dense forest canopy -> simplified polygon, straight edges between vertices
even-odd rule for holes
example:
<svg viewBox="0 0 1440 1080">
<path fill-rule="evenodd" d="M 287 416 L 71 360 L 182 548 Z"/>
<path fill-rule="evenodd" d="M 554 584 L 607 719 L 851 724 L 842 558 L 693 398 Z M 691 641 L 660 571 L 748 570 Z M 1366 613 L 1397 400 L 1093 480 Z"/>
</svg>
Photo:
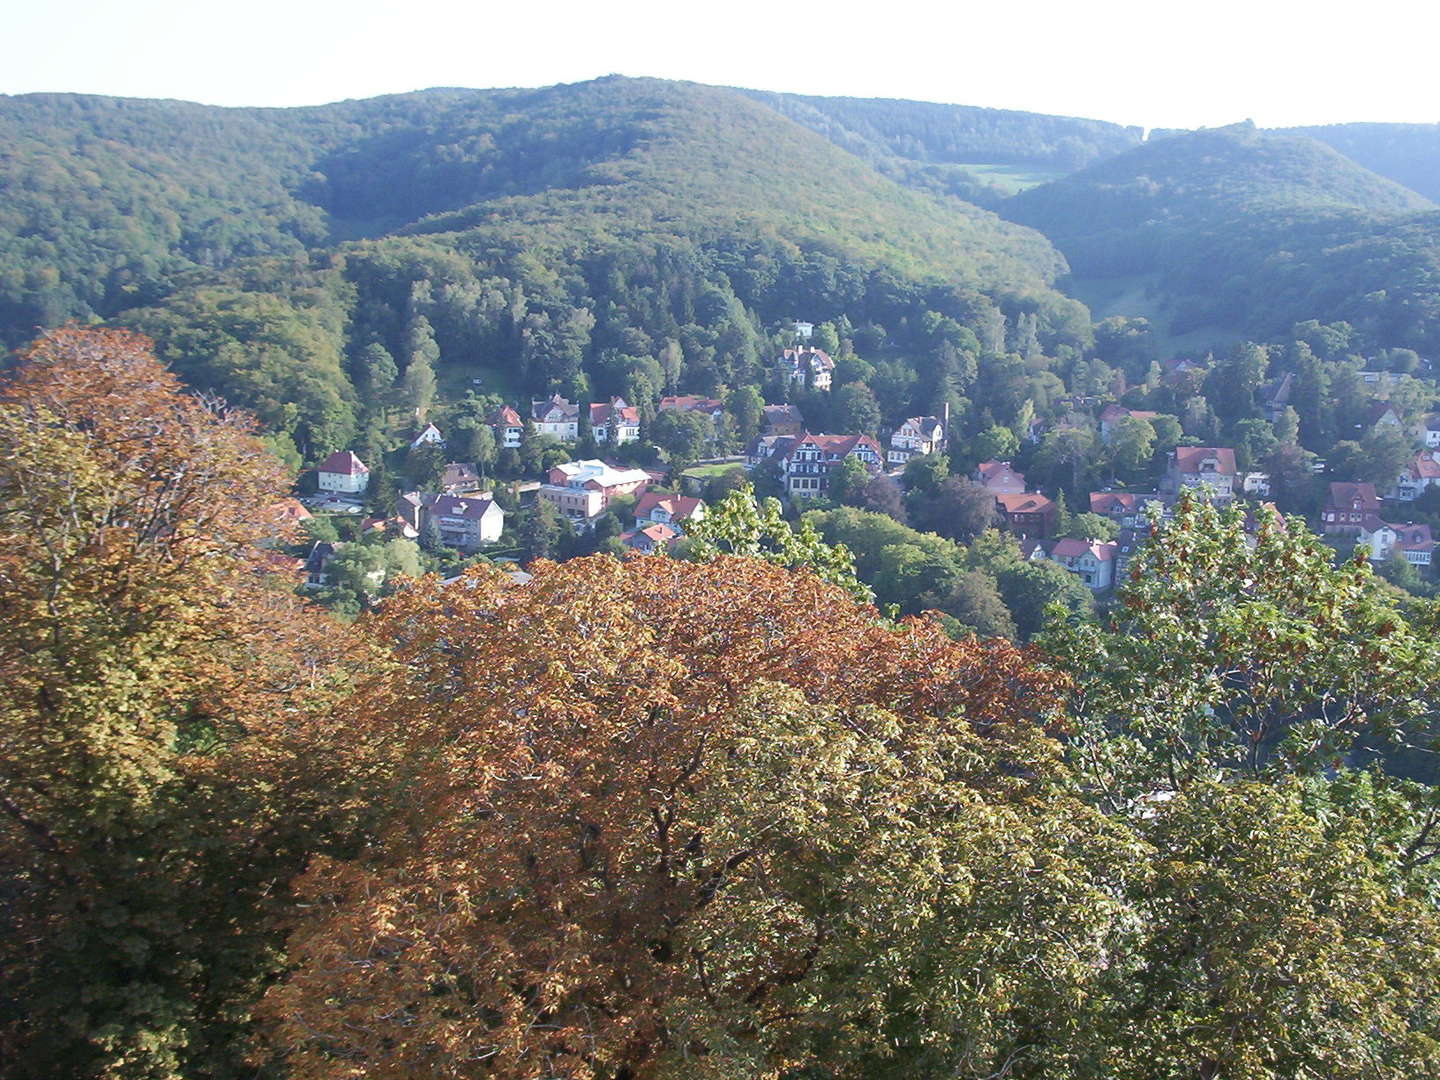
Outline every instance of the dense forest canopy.
<svg viewBox="0 0 1440 1080">
<path fill-rule="evenodd" d="M 1173 329 L 1219 328 L 1254 337 L 1274 336 L 1300 320 L 1341 318 L 1363 326 L 1373 345 L 1433 350 L 1440 240 L 1433 202 L 1361 166 L 1313 139 L 1272 134 L 1244 125 L 1154 138 L 1143 146 L 1046 185 L 1020 193 L 1003 204 L 1006 215 L 1046 232 L 1069 258 L 1077 279 L 1138 278 L 1159 296 Z"/>
</svg>

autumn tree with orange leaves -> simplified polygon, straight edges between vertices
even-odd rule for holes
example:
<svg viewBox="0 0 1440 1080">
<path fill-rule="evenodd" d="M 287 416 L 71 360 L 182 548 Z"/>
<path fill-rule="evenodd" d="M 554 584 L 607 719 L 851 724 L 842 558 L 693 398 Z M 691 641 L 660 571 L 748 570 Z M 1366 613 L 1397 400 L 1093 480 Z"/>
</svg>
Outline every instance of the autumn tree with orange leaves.
<svg viewBox="0 0 1440 1080">
<path fill-rule="evenodd" d="M 66 329 L 48 333 L 24 351 L 0 391 L 0 744 L 0 920 L 0 1054 L 7 1076 L 171 1077 L 238 1070 L 233 1043 L 272 950 L 256 916 L 257 900 L 297 863 L 274 798 L 294 777 L 293 741 L 308 693 L 324 683 L 331 648 L 321 621 L 299 617 L 289 584 L 278 588 L 261 573 L 262 542 L 281 531 L 267 511 L 290 487 L 290 479 L 256 439 L 249 418 L 187 392 L 155 359 L 148 339 L 122 331 Z"/>
<path fill-rule="evenodd" d="M 262 1006 L 273 1027 L 272 1056 L 298 1078 L 757 1076 L 824 1062 L 829 1075 L 865 1075 L 926 1056 L 952 1061 L 959 1075 L 981 1075 L 1036 1038 L 1063 1001 L 1096 972 L 1113 906 L 1093 880 L 1107 843 L 1103 823 L 1057 789 L 1058 745 L 1047 735 L 1056 684 L 1007 643 L 954 642 L 930 621 L 887 627 L 835 585 L 759 561 L 725 556 L 710 564 L 600 557 L 538 566 L 528 587 L 481 568 L 448 588 L 431 582 L 394 597 L 367 631 L 394 648 L 394 664 L 355 694 L 347 722 L 356 742 L 383 749 L 393 763 L 382 795 L 396 811 L 392 825 L 354 860 L 318 859 L 303 881 L 287 976 Z"/>
</svg>

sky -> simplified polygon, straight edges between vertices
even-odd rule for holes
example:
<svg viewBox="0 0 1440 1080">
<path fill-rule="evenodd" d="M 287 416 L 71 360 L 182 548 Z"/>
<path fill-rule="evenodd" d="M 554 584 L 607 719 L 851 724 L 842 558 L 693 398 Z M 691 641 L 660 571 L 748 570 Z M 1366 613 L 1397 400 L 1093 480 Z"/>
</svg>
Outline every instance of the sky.
<svg viewBox="0 0 1440 1080">
<path fill-rule="evenodd" d="M 220 105 L 305 105 L 434 87 L 540 86 L 619 73 L 812 94 L 903 98 L 1089 117 L 1150 128 L 1218 126 L 1249 118 L 1265 127 L 1361 121 L 1440 122 L 1440 83 L 1434 76 L 1440 0 L 1213 0 L 1203 3 L 1168 0 L 953 0 L 809 3 L 671 0 L 470 0 L 250 0 L 242 5 L 193 0 L 0 0 L 10 47 L 0 71 L 0 94 L 58 91 L 182 99 Z"/>
</svg>

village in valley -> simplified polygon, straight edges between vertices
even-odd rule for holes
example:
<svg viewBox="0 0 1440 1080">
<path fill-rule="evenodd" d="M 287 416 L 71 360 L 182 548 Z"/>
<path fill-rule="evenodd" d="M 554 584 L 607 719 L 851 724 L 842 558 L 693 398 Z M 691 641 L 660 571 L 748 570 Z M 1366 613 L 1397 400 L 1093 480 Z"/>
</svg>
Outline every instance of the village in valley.
<svg viewBox="0 0 1440 1080">
<path fill-rule="evenodd" d="M 947 402 L 938 415 L 901 417 L 863 431 L 811 431 L 802 403 L 830 396 L 836 363 L 828 352 L 810 343 L 814 325 L 796 321 L 792 345 L 779 350 L 766 391 L 780 399 L 765 405 L 757 389 L 737 395 L 670 394 L 645 408 L 617 396 L 600 403 L 576 403 L 557 393 L 525 403 L 504 403 L 468 423 L 463 445 L 475 460 L 457 460 L 456 445 L 437 424 L 417 415 L 412 438 L 376 470 L 352 449 L 337 449 L 302 479 L 299 497 L 276 510 L 284 522 L 304 525 L 305 546 L 291 549 L 306 592 L 351 615 L 373 604 L 403 577 L 434 570 L 450 578 L 477 558 L 500 563 L 520 582 L 530 561 L 607 551 L 615 555 L 675 553 L 692 525 L 729 492 L 749 484 L 758 498 L 777 497 L 793 519 L 807 510 L 843 505 L 926 521 L 916 509 L 946 481 L 964 520 L 934 528 L 951 539 L 968 540 L 989 528 L 1012 539 L 1027 562 L 1052 562 L 1070 573 L 1103 604 L 1152 530 L 1187 489 L 1220 506 L 1268 504 L 1278 480 L 1234 447 L 1193 445 L 1177 417 L 1092 396 L 1072 396 L 1057 419 L 993 427 L 968 441 L 955 429 Z M 1313 525 L 1343 558 L 1360 544 L 1378 568 L 1404 562 L 1411 582 L 1433 582 L 1436 540 L 1430 524 L 1406 515 L 1415 500 L 1440 498 L 1440 413 L 1427 413 L 1411 428 L 1382 396 L 1375 397 L 1357 434 L 1408 438 L 1413 449 L 1392 483 L 1332 481 Z M 1111 482 L 1083 493 L 1087 504 L 1070 506 L 1062 489 L 1030 482 L 1016 463 L 1036 456 L 1042 443 L 1131 461 L 1129 485 L 1112 463 Z M 1284 373 L 1259 393 L 1267 425 L 1285 427 L 1294 378 Z M 1206 373 L 1202 364 L 1180 358 L 1166 363 L 1165 378 L 1193 381 Z M 1311 461 L 1317 486 L 1326 463 Z M 1383 393 L 1385 372 L 1372 374 Z M 1008 451 L 982 459 L 983 450 Z"/>
</svg>

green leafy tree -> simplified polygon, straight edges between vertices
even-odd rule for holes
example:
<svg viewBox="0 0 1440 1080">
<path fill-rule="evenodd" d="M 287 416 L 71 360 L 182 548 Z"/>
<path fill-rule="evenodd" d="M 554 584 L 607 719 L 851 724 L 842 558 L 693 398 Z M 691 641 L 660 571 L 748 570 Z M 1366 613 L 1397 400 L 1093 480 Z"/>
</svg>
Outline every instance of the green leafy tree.
<svg viewBox="0 0 1440 1080">
<path fill-rule="evenodd" d="M 860 434 L 875 435 L 882 418 L 879 404 L 869 386 L 862 382 L 852 382 L 840 387 L 835 396 L 836 425 L 847 434 Z"/>
<path fill-rule="evenodd" d="M 726 554 L 758 558 L 786 567 L 807 567 L 823 580 L 841 587 L 859 602 L 870 603 L 874 593 L 856 576 L 853 556 L 844 545 L 827 545 L 809 522 L 803 521 L 797 530 L 784 520 L 782 507 L 776 499 L 757 500 L 748 486 L 731 492 L 699 521 L 691 524 L 687 530 L 690 557 L 700 561 L 708 561 Z"/>
<path fill-rule="evenodd" d="M 1148 471 L 1153 458 L 1157 442 L 1156 430 L 1150 420 L 1142 417 L 1127 416 L 1120 420 L 1112 431 L 1110 449 L 1113 469 L 1119 475 L 1131 480 Z"/>
<path fill-rule="evenodd" d="M 1008 428 L 997 425 L 993 425 L 975 436 L 971 443 L 970 455 L 977 463 L 991 460 L 1010 461 L 1019 453 L 1020 445 L 1014 433 Z"/>
<path fill-rule="evenodd" d="M 1259 507 L 1256 535 L 1248 537 L 1241 508 L 1221 510 L 1182 493 L 1172 520 L 1156 522 L 1151 540 L 1134 559 L 1109 627 L 1056 621 L 1043 643 L 1075 677 L 1076 754 L 1114 801 L 1233 775 L 1261 778 L 1280 771 L 1317 772 L 1342 760 L 1361 735 L 1396 736 L 1420 722 L 1440 684 L 1440 659 L 1430 645 L 1431 626 L 1412 626 L 1392 601 L 1375 588 L 1368 563 L 1361 557 L 1332 568 L 1330 550 L 1299 521 Z"/>
</svg>

